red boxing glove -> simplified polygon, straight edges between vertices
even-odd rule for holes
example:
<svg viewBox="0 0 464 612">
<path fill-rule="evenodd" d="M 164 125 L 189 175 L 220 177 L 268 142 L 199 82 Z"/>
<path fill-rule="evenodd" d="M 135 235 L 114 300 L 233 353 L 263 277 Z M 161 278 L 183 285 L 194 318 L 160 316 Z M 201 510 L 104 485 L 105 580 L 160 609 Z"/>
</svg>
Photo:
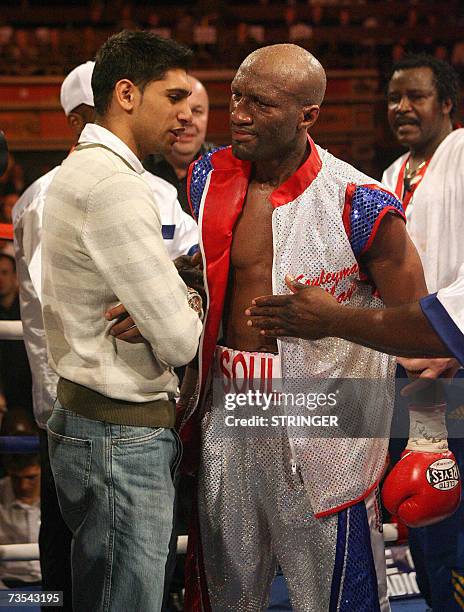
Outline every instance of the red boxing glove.
<svg viewBox="0 0 464 612">
<path fill-rule="evenodd" d="M 400 459 L 386 478 L 382 492 L 383 502 L 388 511 L 398 516 L 408 527 L 420 527 L 437 523 L 453 514 L 459 505 L 461 497 L 461 485 L 459 471 L 454 455 L 448 449 L 445 416 L 446 404 L 437 404 L 429 407 L 421 407 L 410 405 L 410 435 L 407 446 Z"/>
<path fill-rule="evenodd" d="M 402 454 L 401 458 L 386 478 L 382 491 L 383 502 L 388 511 L 393 514 L 397 514 L 401 521 L 410 527 L 421 527 L 434 524 L 452 515 L 458 507 L 461 499 L 461 484 L 459 470 L 453 453 L 449 450 L 442 452 L 422 452 L 406 450 Z"/>
</svg>

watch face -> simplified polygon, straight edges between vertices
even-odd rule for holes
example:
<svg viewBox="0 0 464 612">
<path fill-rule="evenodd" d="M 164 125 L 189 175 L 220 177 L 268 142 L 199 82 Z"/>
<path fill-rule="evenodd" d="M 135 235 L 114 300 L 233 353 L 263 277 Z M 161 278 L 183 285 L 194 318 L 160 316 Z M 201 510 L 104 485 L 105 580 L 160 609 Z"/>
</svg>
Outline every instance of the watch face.
<svg viewBox="0 0 464 612">
<path fill-rule="evenodd" d="M 201 318 L 203 314 L 203 310 L 202 299 L 200 295 L 193 289 L 189 288 L 188 291 L 188 304 Z"/>
</svg>

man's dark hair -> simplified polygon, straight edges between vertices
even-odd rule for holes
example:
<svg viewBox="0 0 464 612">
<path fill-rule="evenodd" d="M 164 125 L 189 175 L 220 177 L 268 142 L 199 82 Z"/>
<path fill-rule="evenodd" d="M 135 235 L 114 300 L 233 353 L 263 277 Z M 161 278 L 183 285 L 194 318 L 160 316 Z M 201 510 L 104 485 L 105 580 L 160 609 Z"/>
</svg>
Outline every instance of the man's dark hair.
<svg viewBox="0 0 464 612">
<path fill-rule="evenodd" d="M 389 83 L 395 71 L 426 67 L 432 70 L 434 77 L 434 83 L 437 93 L 439 102 L 451 101 L 452 105 L 450 115 L 452 118 L 457 109 L 459 92 L 459 78 L 457 73 L 451 65 L 444 61 L 428 54 L 408 54 L 402 59 L 395 63 L 390 74 L 388 81 Z"/>
<path fill-rule="evenodd" d="M 97 114 L 101 116 L 106 112 L 110 104 L 114 88 L 117 82 L 122 79 L 130 79 L 142 92 L 147 84 L 155 80 L 161 80 L 170 69 L 188 69 L 193 55 L 190 49 L 172 40 L 161 37 L 146 31 L 133 31 L 125 30 L 107 39 L 97 53 L 91 82 L 94 96 L 94 105 Z"/>
<path fill-rule="evenodd" d="M 15 258 L 10 255 L 9 254 L 0 252 L 0 260 L 3 259 L 9 261 L 12 265 L 14 273 L 15 271 L 16 273 L 16 263 Z"/>
<path fill-rule="evenodd" d="M 7 454 L 3 455 L 3 463 L 4 467 L 7 472 L 14 471 L 18 471 L 33 466 L 40 465 L 40 457 L 38 453 L 31 454 Z"/>
</svg>

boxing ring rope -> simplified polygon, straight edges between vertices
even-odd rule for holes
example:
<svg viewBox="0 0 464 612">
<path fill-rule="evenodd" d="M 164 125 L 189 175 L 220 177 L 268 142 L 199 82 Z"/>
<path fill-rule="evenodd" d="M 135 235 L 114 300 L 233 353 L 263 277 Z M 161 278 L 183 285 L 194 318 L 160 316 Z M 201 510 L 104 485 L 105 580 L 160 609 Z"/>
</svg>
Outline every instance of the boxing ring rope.
<svg viewBox="0 0 464 612">
<path fill-rule="evenodd" d="M 11 453 L 35 453 L 39 451 L 39 442 L 37 436 L 0 436 L 0 454 Z M 0 545 L 0 561 L 22 561 L 39 560 L 39 551 L 38 544 L 31 543 L 27 544 L 20 544 Z M 0 340 L 21 340 L 23 337 L 22 321 L 0 321 Z M 388 523 L 383 525 L 383 537 L 385 542 L 395 542 L 398 538 L 398 530 L 397 525 Z M 177 554 L 185 554 L 187 549 L 188 536 L 180 535 L 177 541 Z"/>
<path fill-rule="evenodd" d="M 8 453 L 21 454 L 30 454 L 39 452 L 39 440 L 38 436 L 0 436 L 0 455 Z M 16 544 L 0 545 L 0 562 L 7 561 L 30 561 L 39 560 L 39 548 L 37 543 L 25 543 L 23 544 Z M 188 536 L 182 535 L 177 538 L 177 554 L 185 554 L 187 549 Z"/>
<path fill-rule="evenodd" d="M 16 544 L 0 545 L 0 562 L 9 561 L 34 561 L 40 559 L 39 552 L 39 547 L 37 543 L 28 543 L 24 544 Z M 178 536 L 177 547 L 177 554 L 186 554 L 187 549 L 188 535 Z"/>
<path fill-rule="evenodd" d="M 33 454 L 39 452 L 39 440 L 38 436 L 25 436 L 15 435 L 13 436 L 0 436 L 0 454 L 4 454 L 8 453 L 15 454 Z"/>
<path fill-rule="evenodd" d="M 18 544 L 0 545 L 0 562 L 9 561 L 34 561 L 39 560 L 39 548 L 38 544 L 28 543 L 26 544 Z"/>
<path fill-rule="evenodd" d="M 22 323 L 19 319 L 19 321 L 0 321 L 0 340 L 23 340 L 23 328 Z"/>
</svg>

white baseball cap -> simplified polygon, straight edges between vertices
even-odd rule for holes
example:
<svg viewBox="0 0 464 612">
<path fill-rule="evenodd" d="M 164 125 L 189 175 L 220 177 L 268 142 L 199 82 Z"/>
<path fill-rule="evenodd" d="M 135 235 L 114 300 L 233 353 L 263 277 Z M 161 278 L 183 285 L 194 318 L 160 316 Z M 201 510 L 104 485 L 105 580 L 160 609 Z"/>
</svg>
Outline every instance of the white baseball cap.
<svg viewBox="0 0 464 612">
<path fill-rule="evenodd" d="M 79 104 L 85 104 L 92 107 L 94 106 L 93 92 L 91 85 L 91 79 L 95 62 L 91 61 L 87 62 L 76 67 L 66 76 L 62 84 L 60 92 L 60 101 L 62 107 L 67 117 Z"/>
</svg>

